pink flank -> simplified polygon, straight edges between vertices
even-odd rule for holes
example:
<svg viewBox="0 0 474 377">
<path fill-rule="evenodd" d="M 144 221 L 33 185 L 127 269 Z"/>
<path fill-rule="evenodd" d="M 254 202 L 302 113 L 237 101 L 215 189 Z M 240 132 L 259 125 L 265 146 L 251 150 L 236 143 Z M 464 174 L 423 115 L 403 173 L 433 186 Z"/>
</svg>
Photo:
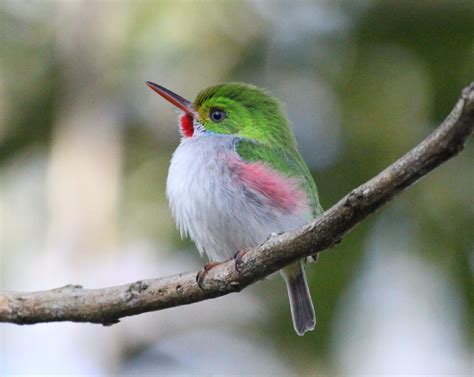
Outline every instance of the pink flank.
<svg viewBox="0 0 474 377">
<path fill-rule="evenodd" d="M 305 192 L 298 187 L 298 180 L 286 177 L 263 163 L 258 162 L 254 163 L 246 163 L 232 157 L 232 163 L 236 168 L 239 179 L 251 188 L 267 197 L 272 205 L 288 213 L 308 208 L 307 198 Z"/>
</svg>

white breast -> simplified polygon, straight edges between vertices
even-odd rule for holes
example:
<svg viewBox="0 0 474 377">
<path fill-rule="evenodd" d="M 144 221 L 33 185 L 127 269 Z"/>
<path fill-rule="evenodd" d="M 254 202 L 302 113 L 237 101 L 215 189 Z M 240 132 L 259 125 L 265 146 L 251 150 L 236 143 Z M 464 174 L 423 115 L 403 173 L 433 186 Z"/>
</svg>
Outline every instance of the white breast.
<svg viewBox="0 0 474 377">
<path fill-rule="evenodd" d="M 270 233 L 290 230 L 304 224 L 308 219 L 299 214 L 290 215 L 282 213 L 268 202 L 268 198 L 257 192 L 250 189 L 237 179 L 228 158 L 237 156 L 234 151 L 235 137 L 228 135 L 205 134 L 183 139 L 172 158 L 167 181 L 167 194 L 173 216 L 177 223 L 182 236 L 188 235 L 193 239 L 201 253 L 205 252 L 211 260 L 223 260 L 231 257 L 239 250 L 256 246 L 265 240 Z"/>
</svg>

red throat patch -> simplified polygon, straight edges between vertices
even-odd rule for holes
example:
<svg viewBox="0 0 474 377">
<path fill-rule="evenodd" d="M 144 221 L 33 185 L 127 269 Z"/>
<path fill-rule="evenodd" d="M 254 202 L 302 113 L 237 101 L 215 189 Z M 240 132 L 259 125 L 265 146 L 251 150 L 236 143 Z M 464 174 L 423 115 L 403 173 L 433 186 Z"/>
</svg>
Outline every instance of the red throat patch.
<svg viewBox="0 0 474 377">
<path fill-rule="evenodd" d="M 193 121 L 193 116 L 189 114 L 185 113 L 181 116 L 180 120 L 180 124 L 182 133 L 185 137 L 192 137 L 194 132 Z"/>
</svg>

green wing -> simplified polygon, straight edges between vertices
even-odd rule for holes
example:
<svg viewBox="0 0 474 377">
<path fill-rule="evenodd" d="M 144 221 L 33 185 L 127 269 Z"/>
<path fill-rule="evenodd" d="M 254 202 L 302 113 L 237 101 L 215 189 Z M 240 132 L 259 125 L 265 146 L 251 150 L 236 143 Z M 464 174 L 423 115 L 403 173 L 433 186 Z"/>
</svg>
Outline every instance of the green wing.
<svg viewBox="0 0 474 377">
<path fill-rule="evenodd" d="M 289 177 L 299 178 L 301 182 L 301 186 L 305 191 L 312 207 L 312 215 L 315 217 L 324 211 L 319 202 L 317 189 L 315 183 L 307 166 L 300 154 L 296 149 L 288 150 L 280 147 L 270 146 L 248 139 L 239 139 L 235 145 L 235 150 L 244 161 L 251 162 L 264 162 L 272 168 L 280 172 Z"/>
</svg>

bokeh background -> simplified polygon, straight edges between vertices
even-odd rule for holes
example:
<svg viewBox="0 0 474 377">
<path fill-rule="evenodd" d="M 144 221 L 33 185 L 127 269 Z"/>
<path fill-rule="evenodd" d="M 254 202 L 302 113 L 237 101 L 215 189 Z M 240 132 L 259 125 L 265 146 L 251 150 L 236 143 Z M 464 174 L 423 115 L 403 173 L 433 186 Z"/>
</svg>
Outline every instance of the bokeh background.
<svg viewBox="0 0 474 377">
<path fill-rule="evenodd" d="M 0 288 L 15 290 L 40 290 L 77 282 L 87 287 L 100 287 L 197 269 L 203 264 L 191 242 L 180 240 L 166 203 L 165 182 L 170 157 L 179 140 L 176 110 L 144 86 L 144 80 L 156 81 L 192 100 L 201 88 L 223 81 L 245 81 L 267 88 L 285 103 L 302 153 L 314 175 L 325 209 L 407 151 L 438 125 L 454 105 L 462 88 L 474 79 L 474 2 L 470 1 L 92 1 L 42 1 L 0 0 Z M 463 153 L 440 167 L 359 226 L 334 249 L 321 255 L 318 263 L 307 268 L 318 317 L 317 331 L 300 338 L 294 335 L 283 280 L 270 278 L 238 294 L 185 307 L 127 318 L 114 327 L 69 323 L 28 326 L 0 325 L 0 374 L 135 375 L 209 374 L 300 375 L 429 374 L 469 375 L 472 371 L 473 333 L 473 150 L 471 141 Z"/>
</svg>

